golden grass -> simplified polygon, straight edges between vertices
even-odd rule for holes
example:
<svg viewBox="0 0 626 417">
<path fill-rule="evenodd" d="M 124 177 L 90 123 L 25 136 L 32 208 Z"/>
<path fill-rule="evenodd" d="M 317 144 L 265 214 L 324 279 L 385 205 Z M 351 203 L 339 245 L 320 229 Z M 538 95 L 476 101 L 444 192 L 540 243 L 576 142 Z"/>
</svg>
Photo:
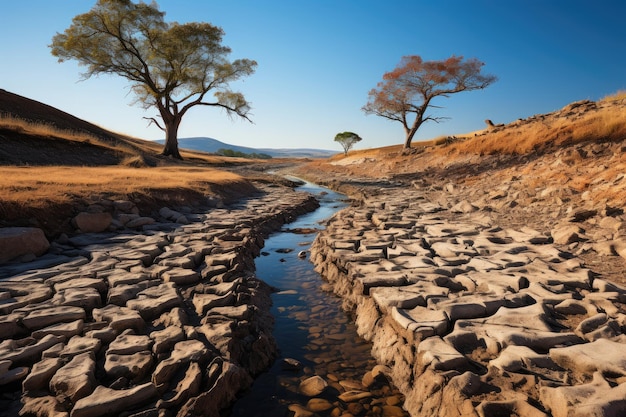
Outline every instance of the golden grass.
<svg viewBox="0 0 626 417">
<path fill-rule="evenodd" d="M 88 200 L 93 201 L 103 198 L 123 198 L 133 195 L 143 195 L 147 196 L 173 190 L 187 190 L 207 194 L 214 194 L 214 188 L 229 187 L 249 187 L 248 180 L 234 173 L 208 168 L 180 167 L 132 168 L 115 166 L 111 167 L 60 167 L 0 167 L 0 193 L 3 197 L 0 203 L 18 204 L 26 206 L 44 206 L 48 204 L 63 204 L 78 200 Z"/>
<path fill-rule="evenodd" d="M 604 97 L 599 101 L 603 102 L 606 102 L 622 100 L 626 99 L 626 90 L 618 90 L 618 91 L 612 94 L 608 95 Z"/>
<path fill-rule="evenodd" d="M 610 106 L 595 110 L 590 110 L 576 117 L 551 117 L 525 122 L 514 123 L 496 131 L 473 137 L 447 147 L 445 151 L 454 153 L 493 154 L 499 153 L 508 154 L 527 154 L 537 150 L 559 147 L 594 141 L 618 141 L 626 139 L 626 108 L 622 106 Z"/>
<path fill-rule="evenodd" d="M 84 143 L 105 148 L 119 152 L 126 153 L 131 151 L 131 147 L 118 140 L 112 143 L 101 139 L 93 135 L 83 131 L 76 131 L 60 129 L 48 123 L 34 122 L 22 119 L 9 114 L 0 114 L 0 128 L 13 131 L 28 136 L 36 136 L 46 138 L 66 140 L 72 142 Z"/>
</svg>

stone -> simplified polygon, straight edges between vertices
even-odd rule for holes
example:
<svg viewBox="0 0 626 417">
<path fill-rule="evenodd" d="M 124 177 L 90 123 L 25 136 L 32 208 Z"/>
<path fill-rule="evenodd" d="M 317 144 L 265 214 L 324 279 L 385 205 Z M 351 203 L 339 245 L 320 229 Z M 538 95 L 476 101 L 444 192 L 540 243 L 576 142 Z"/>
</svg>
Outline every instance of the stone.
<svg viewBox="0 0 626 417">
<path fill-rule="evenodd" d="M 22 319 L 22 324 L 31 330 L 43 328 L 54 324 L 79 320 L 86 320 L 86 315 L 85 310 L 79 307 L 67 306 L 59 306 L 57 307 L 44 308 L 30 312 L 27 316 Z"/>
<path fill-rule="evenodd" d="M 108 323 L 110 327 L 120 332 L 130 328 L 139 331 L 143 330 L 145 323 L 144 321 L 137 311 L 125 307 L 121 307 L 110 304 L 100 309 L 94 309 L 92 314 L 95 321 L 103 321 Z"/>
<path fill-rule="evenodd" d="M 153 340 L 149 337 L 145 335 L 135 335 L 126 333 L 120 335 L 111 343 L 106 351 L 107 355 L 111 354 L 128 355 L 144 351 L 149 351 L 153 344 Z"/>
<path fill-rule="evenodd" d="M 448 330 L 450 326 L 450 322 L 445 311 L 431 309 L 424 307 L 418 306 L 412 309 L 402 309 L 394 307 L 391 308 L 391 317 L 404 328 L 410 331 L 424 331 L 420 329 L 428 328 L 432 329 L 432 334 L 444 335 Z"/>
<path fill-rule="evenodd" d="M 43 389 L 47 389 L 50 380 L 57 370 L 61 368 L 63 361 L 59 357 L 54 358 L 45 358 L 41 361 L 34 364 L 29 374 L 22 384 L 22 391 L 27 394 L 31 391 L 37 391 Z"/>
<path fill-rule="evenodd" d="M 152 368 L 154 363 L 152 353 L 148 351 L 142 351 L 129 354 L 125 354 L 107 353 L 105 357 L 104 369 L 108 377 L 114 379 L 121 378 L 125 378 L 132 381 L 140 381 L 147 375 Z"/>
<path fill-rule="evenodd" d="M 145 216 L 143 217 L 138 217 L 131 220 L 124 225 L 128 228 L 140 228 L 144 226 L 153 224 L 155 223 L 155 219 L 150 217 Z"/>
<path fill-rule="evenodd" d="M 417 351 L 418 355 L 421 355 L 421 361 L 425 366 L 429 366 L 436 370 L 462 370 L 468 365 L 468 361 L 466 357 L 459 352 L 451 345 L 438 336 L 435 336 L 424 339 L 419 343 Z"/>
<path fill-rule="evenodd" d="M 202 379 L 202 372 L 197 362 L 190 362 L 184 376 L 173 390 L 175 395 L 167 400 L 162 400 L 157 403 L 157 408 L 172 408 L 186 401 L 191 397 L 195 395 L 200 391 Z"/>
<path fill-rule="evenodd" d="M 565 245 L 576 242 L 580 242 L 584 237 L 585 231 L 580 226 L 573 224 L 562 224 L 552 229 L 551 234 L 553 238 L 555 244 Z"/>
<path fill-rule="evenodd" d="M 201 277 L 199 273 L 195 271 L 190 269 L 179 268 L 175 268 L 170 270 L 163 273 L 162 277 L 165 282 L 171 282 L 178 285 L 189 285 L 194 284 L 200 281 Z"/>
<path fill-rule="evenodd" d="M 115 390 L 100 385 L 96 387 L 91 395 L 84 397 L 77 402 L 71 412 L 70 417 L 96 417 L 104 415 L 118 415 L 125 411 L 139 408 L 143 405 L 157 398 L 158 392 L 153 384 L 149 382 L 126 390 Z"/>
<path fill-rule="evenodd" d="M 614 375 L 626 376 L 626 351 L 623 347 L 622 343 L 604 339 L 600 339 L 593 342 L 558 348 L 554 348 L 549 351 L 550 358 L 561 367 L 579 372 L 585 374 L 592 374 L 598 372 Z"/>
<path fill-rule="evenodd" d="M 67 339 L 82 333 L 84 325 L 84 321 L 82 319 L 67 323 L 61 323 L 37 330 L 32 333 L 33 338 L 40 339 L 49 334 L 63 337 Z"/>
<path fill-rule="evenodd" d="M 216 307 L 232 306 L 236 303 L 236 298 L 233 292 L 231 292 L 221 296 L 214 294 L 195 294 L 193 298 L 193 304 L 198 315 L 202 316 L 206 315 L 208 311 Z"/>
<path fill-rule="evenodd" d="M 29 367 L 17 367 L 10 369 L 11 363 L 10 361 L 0 361 L 0 386 L 10 384 L 10 383 L 24 379 L 29 373 Z"/>
<path fill-rule="evenodd" d="M 38 340 L 33 340 L 33 343 L 19 347 L 15 346 L 9 346 L 8 349 L 0 349 L 0 361 L 5 360 L 11 361 L 13 364 L 32 363 L 41 359 L 42 353 L 51 347 L 63 341 L 65 339 L 61 336 L 57 336 L 49 334 Z"/>
<path fill-rule="evenodd" d="M 66 398 L 75 403 L 80 399 L 92 393 L 97 384 L 95 376 L 95 362 L 91 353 L 83 353 L 73 357 L 71 361 L 56 371 L 49 384 L 50 391 L 54 393 L 59 398 Z"/>
<path fill-rule="evenodd" d="M 164 329 L 150 333 L 150 337 L 154 342 L 152 349 L 153 353 L 157 355 L 171 350 L 177 342 L 183 341 L 185 337 L 183 330 L 178 326 L 169 326 Z"/>
<path fill-rule="evenodd" d="M 289 411 L 293 413 L 293 417 L 314 417 L 315 413 L 309 410 L 303 406 L 299 404 L 290 404 L 288 407 Z"/>
<path fill-rule="evenodd" d="M 6 262 L 23 255 L 30 254 L 37 256 L 43 255 L 49 249 L 50 244 L 42 230 L 38 228 L 26 227 L 5 227 L 0 229 L 0 264 Z"/>
<path fill-rule="evenodd" d="M 112 220 L 111 214 L 107 212 L 93 213 L 86 212 L 82 212 L 73 218 L 73 221 L 77 228 L 81 231 L 85 233 L 93 233 L 102 232 L 108 229 L 111 224 Z"/>
<path fill-rule="evenodd" d="M 56 397 L 48 395 L 38 397 L 30 397 L 26 396 L 22 397 L 22 402 L 23 406 L 20 411 L 20 415 L 30 415 L 52 417 L 69 417 L 69 414 L 64 406 L 59 401 Z"/>
<path fill-rule="evenodd" d="M 189 362 L 200 362 L 208 359 L 209 352 L 206 346 L 200 340 L 187 340 L 176 343 L 170 357 L 160 362 L 154 371 L 152 377 L 152 382 L 158 387 L 168 383 L 180 367 L 182 365 Z"/>
<path fill-rule="evenodd" d="M 322 398 L 311 398 L 307 403 L 306 409 L 313 411 L 314 413 L 323 412 L 329 410 L 333 408 L 333 404 L 327 400 Z"/>
<path fill-rule="evenodd" d="M 314 397 L 319 395 L 327 388 L 328 384 L 324 379 L 319 376 L 315 375 L 315 376 L 310 377 L 301 382 L 298 389 L 300 393 L 309 397 Z"/>
<path fill-rule="evenodd" d="M 540 388 L 540 397 L 541 401 L 551 413 L 553 417 L 593 417 L 618 416 L 623 415 L 626 410 L 626 384 L 620 384 L 613 388 L 602 376 L 600 373 L 595 373 L 591 382 L 575 386 L 545 387 Z"/>
<path fill-rule="evenodd" d="M 137 298 L 130 300 L 126 303 L 127 307 L 138 311 L 142 318 L 149 320 L 155 319 L 165 312 L 182 305 L 182 301 L 174 283 L 165 283 L 154 287 L 148 288 L 138 293 Z"/>
</svg>

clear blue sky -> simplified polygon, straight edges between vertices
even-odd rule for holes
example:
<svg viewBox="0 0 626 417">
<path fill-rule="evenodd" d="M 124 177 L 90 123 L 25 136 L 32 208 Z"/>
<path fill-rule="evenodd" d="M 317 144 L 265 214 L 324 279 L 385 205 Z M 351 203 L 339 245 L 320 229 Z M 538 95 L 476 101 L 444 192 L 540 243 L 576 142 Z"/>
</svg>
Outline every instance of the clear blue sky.
<svg viewBox="0 0 626 417">
<path fill-rule="evenodd" d="M 404 133 L 400 124 L 361 112 L 369 90 L 377 85 L 384 73 L 393 69 L 404 55 L 420 55 L 426 60 L 438 60 L 454 55 L 477 58 L 485 63 L 484 70 L 500 80 L 485 90 L 454 95 L 432 103 L 443 107 L 434 114 L 452 118 L 441 123 L 425 124 L 416 135 L 415 141 L 483 129 L 485 118 L 500 124 L 559 109 L 570 102 L 582 99 L 596 100 L 626 87 L 626 1 L 620 0 L 371 0 L 156 0 L 170 22 L 206 21 L 225 29 L 224 44 L 232 49 L 231 59 L 248 58 L 258 61 L 257 73 L 234 85 L 252 104 L 253 125 L 241 119 L 229 119 L 220 109 L 194 108 L 182 122 L 178 137 L 206 136 L 242 146 L 282 148 L 309 147 L 342 150 L 333 140 L 336 133 L 347 130 L 358 133 L 363 139 L 355 148 L 369 148 L 403 143 Z M 74 62 L 57 63 L 48 46 L 54 34 L 66 30 L 74 16 L 88 11 L 96 0 L 24 0 L 0 2 L 0 88 L 53 106 L 111 130 L 150 140 L 163 138 L 162 132 L 154 126 L 149 127 L 143 117 L 158 114 L 134 104 L 126 80 L 109 75 L 78 82 L 82 69 Z"/>
</svg>

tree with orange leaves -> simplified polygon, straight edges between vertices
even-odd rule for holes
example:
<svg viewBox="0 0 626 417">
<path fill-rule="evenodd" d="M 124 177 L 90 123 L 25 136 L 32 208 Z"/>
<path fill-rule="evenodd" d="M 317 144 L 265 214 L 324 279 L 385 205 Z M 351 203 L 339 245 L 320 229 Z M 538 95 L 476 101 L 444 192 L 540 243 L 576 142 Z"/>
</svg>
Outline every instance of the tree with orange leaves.
<svg viewBox="0 0 626 417">
<path fill-rule="evenodd" d="M 437 97 L 447 97 L 452 94 L 464 91 L 471 91 L 485 88 L 497 80 L 496 76 L 481 74 L 481 69 L 484 64 L 475 58 L 464 60 L 462 56 L 452 56 L 446 60 L 436 61 L 425 61 L 418 55 L 403 57 L 400 63 L 393 71 L 385 73 L 381 82 L 369 92 L 369 99 L 366 105 L 362 108 L 366 114 L 373 114 L 402 123 L 406 134 L 404 150 L 410 149 L 413 137 L 422 124 L 427 121 L 439 122 L 444 118 L 427 115 L 428 107 L 435 107 L 430 103 Z"/>
</svg>

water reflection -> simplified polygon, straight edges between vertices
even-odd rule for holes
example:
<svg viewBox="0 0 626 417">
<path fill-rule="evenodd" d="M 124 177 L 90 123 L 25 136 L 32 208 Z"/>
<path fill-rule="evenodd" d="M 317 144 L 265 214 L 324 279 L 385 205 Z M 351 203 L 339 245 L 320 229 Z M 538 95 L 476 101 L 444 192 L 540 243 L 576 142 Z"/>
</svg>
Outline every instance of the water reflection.
<svg viewBox="0 0 626 417">
<path fill-rule="evenodd" d="M 282 290 L 273 295 L 272 313 L 275 318 L 274 336 L 280 349 L 280 356 L 269 371 L 258 377 L 250 391 L 237 401 L 231 412 L 231 416 L 278 416 L 299 415 L 339 416 L 345 413 L 352 415 L 407 415 L 399 408 L 402 396 L 381 379 L 365 388 L 362 384 L 363 376 L 377 365 L 370 355 L 371 344 L 358 337 L 354 324 L 341 308 L 341 300 L 331 293 L 322 290 L 323 282 L 307 258 L 297 256 L 302 251 L 307 251 L 315 237 L 315 233 L 299 234 L 292 230 L 318 229 L 324 226 L 319 224 L 345 205 L 344 196 L 308 183 L 301 189 L 312 193 L 320 198 L 320 208 L 314 212 L 298 218 L 296 222 L 286 225 L 285 231 L 273 235 L 266 240 L 263 255 L 256 259 L 257 275 L 269 284 Z M 320 376 L 328 385 L 318 396 L 303 395 L 299 388 L 302 381 L 316 375 Z M 366 397 L 359 400 L 346 396 L 346 391 L 363 391 Z M 293 361 L 285 364 L 285 359 Z"/>
</svg>

